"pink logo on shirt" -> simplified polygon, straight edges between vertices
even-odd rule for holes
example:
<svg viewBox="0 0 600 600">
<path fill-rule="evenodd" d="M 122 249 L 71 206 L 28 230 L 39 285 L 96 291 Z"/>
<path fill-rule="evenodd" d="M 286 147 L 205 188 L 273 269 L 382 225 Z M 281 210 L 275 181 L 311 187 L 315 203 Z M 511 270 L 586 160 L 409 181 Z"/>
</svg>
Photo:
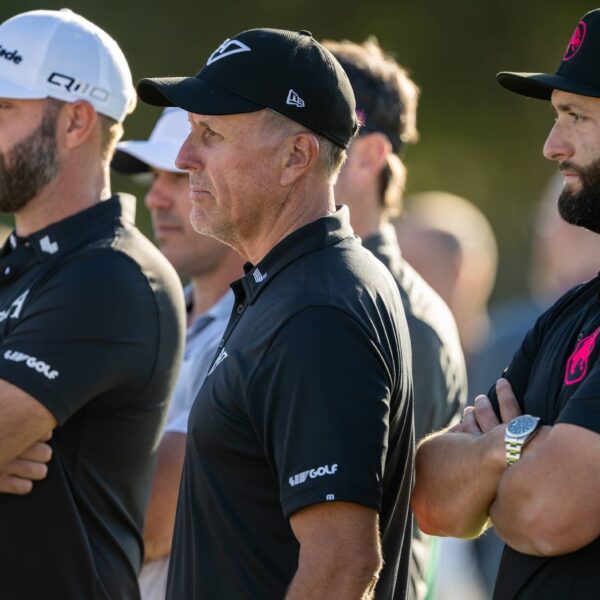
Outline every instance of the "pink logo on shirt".
<svg viewBox="0 0 600 600">
<path fill-rule="evenodd" d="M 590 356 L 595 347 L 597 338 L 600 332 L 600 326 L 591 334 L 578 342 L 574 351 L 567 362 L 564 381 L 565 385 L 572 385 L 579 382 L 586 376 L 588 369 Z"/>
<path fill-rule="evenodd" d="M 573 33 L 567 46 L 563 60 L 564 61 L 570 60 L 577 52 L 581 46 L 585 38 L 587 27 L 585 21 L 580 21 Z"/>
</svg>

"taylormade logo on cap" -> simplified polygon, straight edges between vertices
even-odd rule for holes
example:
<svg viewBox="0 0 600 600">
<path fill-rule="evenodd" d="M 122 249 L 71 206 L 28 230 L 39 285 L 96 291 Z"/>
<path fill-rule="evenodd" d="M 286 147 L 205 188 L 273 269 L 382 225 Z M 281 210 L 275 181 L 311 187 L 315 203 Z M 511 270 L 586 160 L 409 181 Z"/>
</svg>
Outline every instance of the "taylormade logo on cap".
<svg viewBox="0 0 600 600">
<path fill-rule="evenodd" d="M 10 51 L 5 48 L 0 44 L 0 57 L 13 62 L 16 64 L 20 64 L 22 60 L 22 56 L 20 56 L 17 49 Z"/>
<path fill-rule="evenodd" d="M 67 9 L 58 11 L 46 10 L 29 11 L 15 16 L 0 24 L 0 60 L 0 84 L 0 97 L 15 99 L 41 99 L 50 97 L 67 102 L 86 100 L 100 113 L 120 122 L 135 106 L 135 94 L 128 64 L 117 43 L 104 31 L 89 21 Z"/>
</svg>

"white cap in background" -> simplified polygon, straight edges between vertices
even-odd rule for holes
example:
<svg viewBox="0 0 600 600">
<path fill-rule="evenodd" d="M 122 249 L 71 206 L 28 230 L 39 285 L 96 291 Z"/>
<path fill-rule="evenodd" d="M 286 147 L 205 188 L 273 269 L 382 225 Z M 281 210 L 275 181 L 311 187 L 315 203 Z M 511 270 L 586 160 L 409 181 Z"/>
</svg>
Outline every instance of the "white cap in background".
<svg viewBox="0 0 600 600">
<path fill-rule="evenodd" d="M 147 141 L 125 141 L 118 144 L 111 166 L 115 171 L 125 174 L 132 174 L 146 172 L 153 168 L 166 171 L 184 173 L 175 167 L 175 160 L 180 148 L 190 132 L 190 125 L 187 112 L 179 108 L 168 107 L 162 113 Z"/>
</svg>

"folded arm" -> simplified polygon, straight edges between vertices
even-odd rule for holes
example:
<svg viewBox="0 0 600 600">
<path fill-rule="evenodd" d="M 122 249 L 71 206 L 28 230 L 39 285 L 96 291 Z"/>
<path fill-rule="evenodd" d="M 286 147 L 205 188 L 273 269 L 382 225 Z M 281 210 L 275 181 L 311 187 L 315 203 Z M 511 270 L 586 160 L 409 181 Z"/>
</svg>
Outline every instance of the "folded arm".
<svg viewBox="0 0 600 600">
<path fill-rule="evenodd" d="M 499 423 L 487 397 L 477 396 L 474 407 L 466 407 L 462 421 L 459 425 L 426 438 L 419 444 L 416 460 L 416 481 L 411 500 L 411 505 L 419 526 L 424 532 L 435 535 L 468 538 L 476 537 L 488 527 L 489 508 L 495 498 L 500 480 L 506 469 L 504 442 L 504 424 Z M 513 396 L 506 395 L 504 383 L 499 382 L 497 389 L 502 418 L 505 423 L 520 414 L 520 409 Z"/>
<path fill-rule="evenodd" d="M 522 458 L 518 463 L 507 470 L 500 483 L 497 496 L 490 509 L 490 514 L 498 533 L 508 545 L 521 552 L 534 555 L 549 556 L 572 552 L 590 543 L 600 535 L 600 438 L 599 434 L 575 425 L 560 423 L 552 427 L 545 427 L 526 448 Z"/>
<path fill-rule="evenodd" d="M 7 464 L 15 459 L 34 443 L 47 438 L 49 434 L 56 426 L 57 422 L 52 413 L 33 397 L 19 388 L 4 380 L 0 379 L 0 469 L 5 468 Z"/>
</svg>

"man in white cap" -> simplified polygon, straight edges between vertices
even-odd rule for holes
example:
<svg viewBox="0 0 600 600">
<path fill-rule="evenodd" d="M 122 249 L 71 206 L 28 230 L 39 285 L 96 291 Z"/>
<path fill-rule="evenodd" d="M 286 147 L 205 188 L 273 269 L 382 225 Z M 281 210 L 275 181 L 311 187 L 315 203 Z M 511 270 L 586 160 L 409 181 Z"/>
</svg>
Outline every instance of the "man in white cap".
<svg viewBox="0 0 600 600">
<path fill-rule="evenodd" d="M 0 211 L 15 214 L 15 229 L 0 254 L 0 483 L 1 597 L 6 598 L 139 599 L 137 576 L 143 554 L 142 525 L 152 477 L 152 459 L 182 350 L 184 327 L 183 297 L 177 275 L 166 259 L 134 226 L 134 199 L 110 193 L 109 163 L 126 115 L 134 106 L 130 70 L 116 42 L 92 23 L 69 11 L 31 11 L 0 24 Z M 41 442 L 50 437 L 52 457 L 46 466 L 50 449 Z"/>
<path fill-rule="evenodd" d="M 243 259 L 229 247 L 208 236 L 198 234 L 191 225 L 188 174 L 175 167 L 176 156 L 190 129 L 187 112 L 172 106 L 164 111 L 147 141 L 129 141 L 119 143 L 111 165 L 114 170 L 126 174 L 153 173 L 153 181 L 144 201 L 151 213 L 154 233 L 162 251 L 183 279 L 189 279 L 190 283 L 186 290 L 187 326 L 186 349 L 157 456 L 157 467 L 144 529 L 145 562 L 140 575 L 140 589 L 143 600 L 158 599 L 165 600 L 168 566 L 179 486 L 184 456 L 189 411 L 216 352 L 233 307 L 233 293 L 229 287 L 230 283 L 241 276 Z"/>
</svg>

